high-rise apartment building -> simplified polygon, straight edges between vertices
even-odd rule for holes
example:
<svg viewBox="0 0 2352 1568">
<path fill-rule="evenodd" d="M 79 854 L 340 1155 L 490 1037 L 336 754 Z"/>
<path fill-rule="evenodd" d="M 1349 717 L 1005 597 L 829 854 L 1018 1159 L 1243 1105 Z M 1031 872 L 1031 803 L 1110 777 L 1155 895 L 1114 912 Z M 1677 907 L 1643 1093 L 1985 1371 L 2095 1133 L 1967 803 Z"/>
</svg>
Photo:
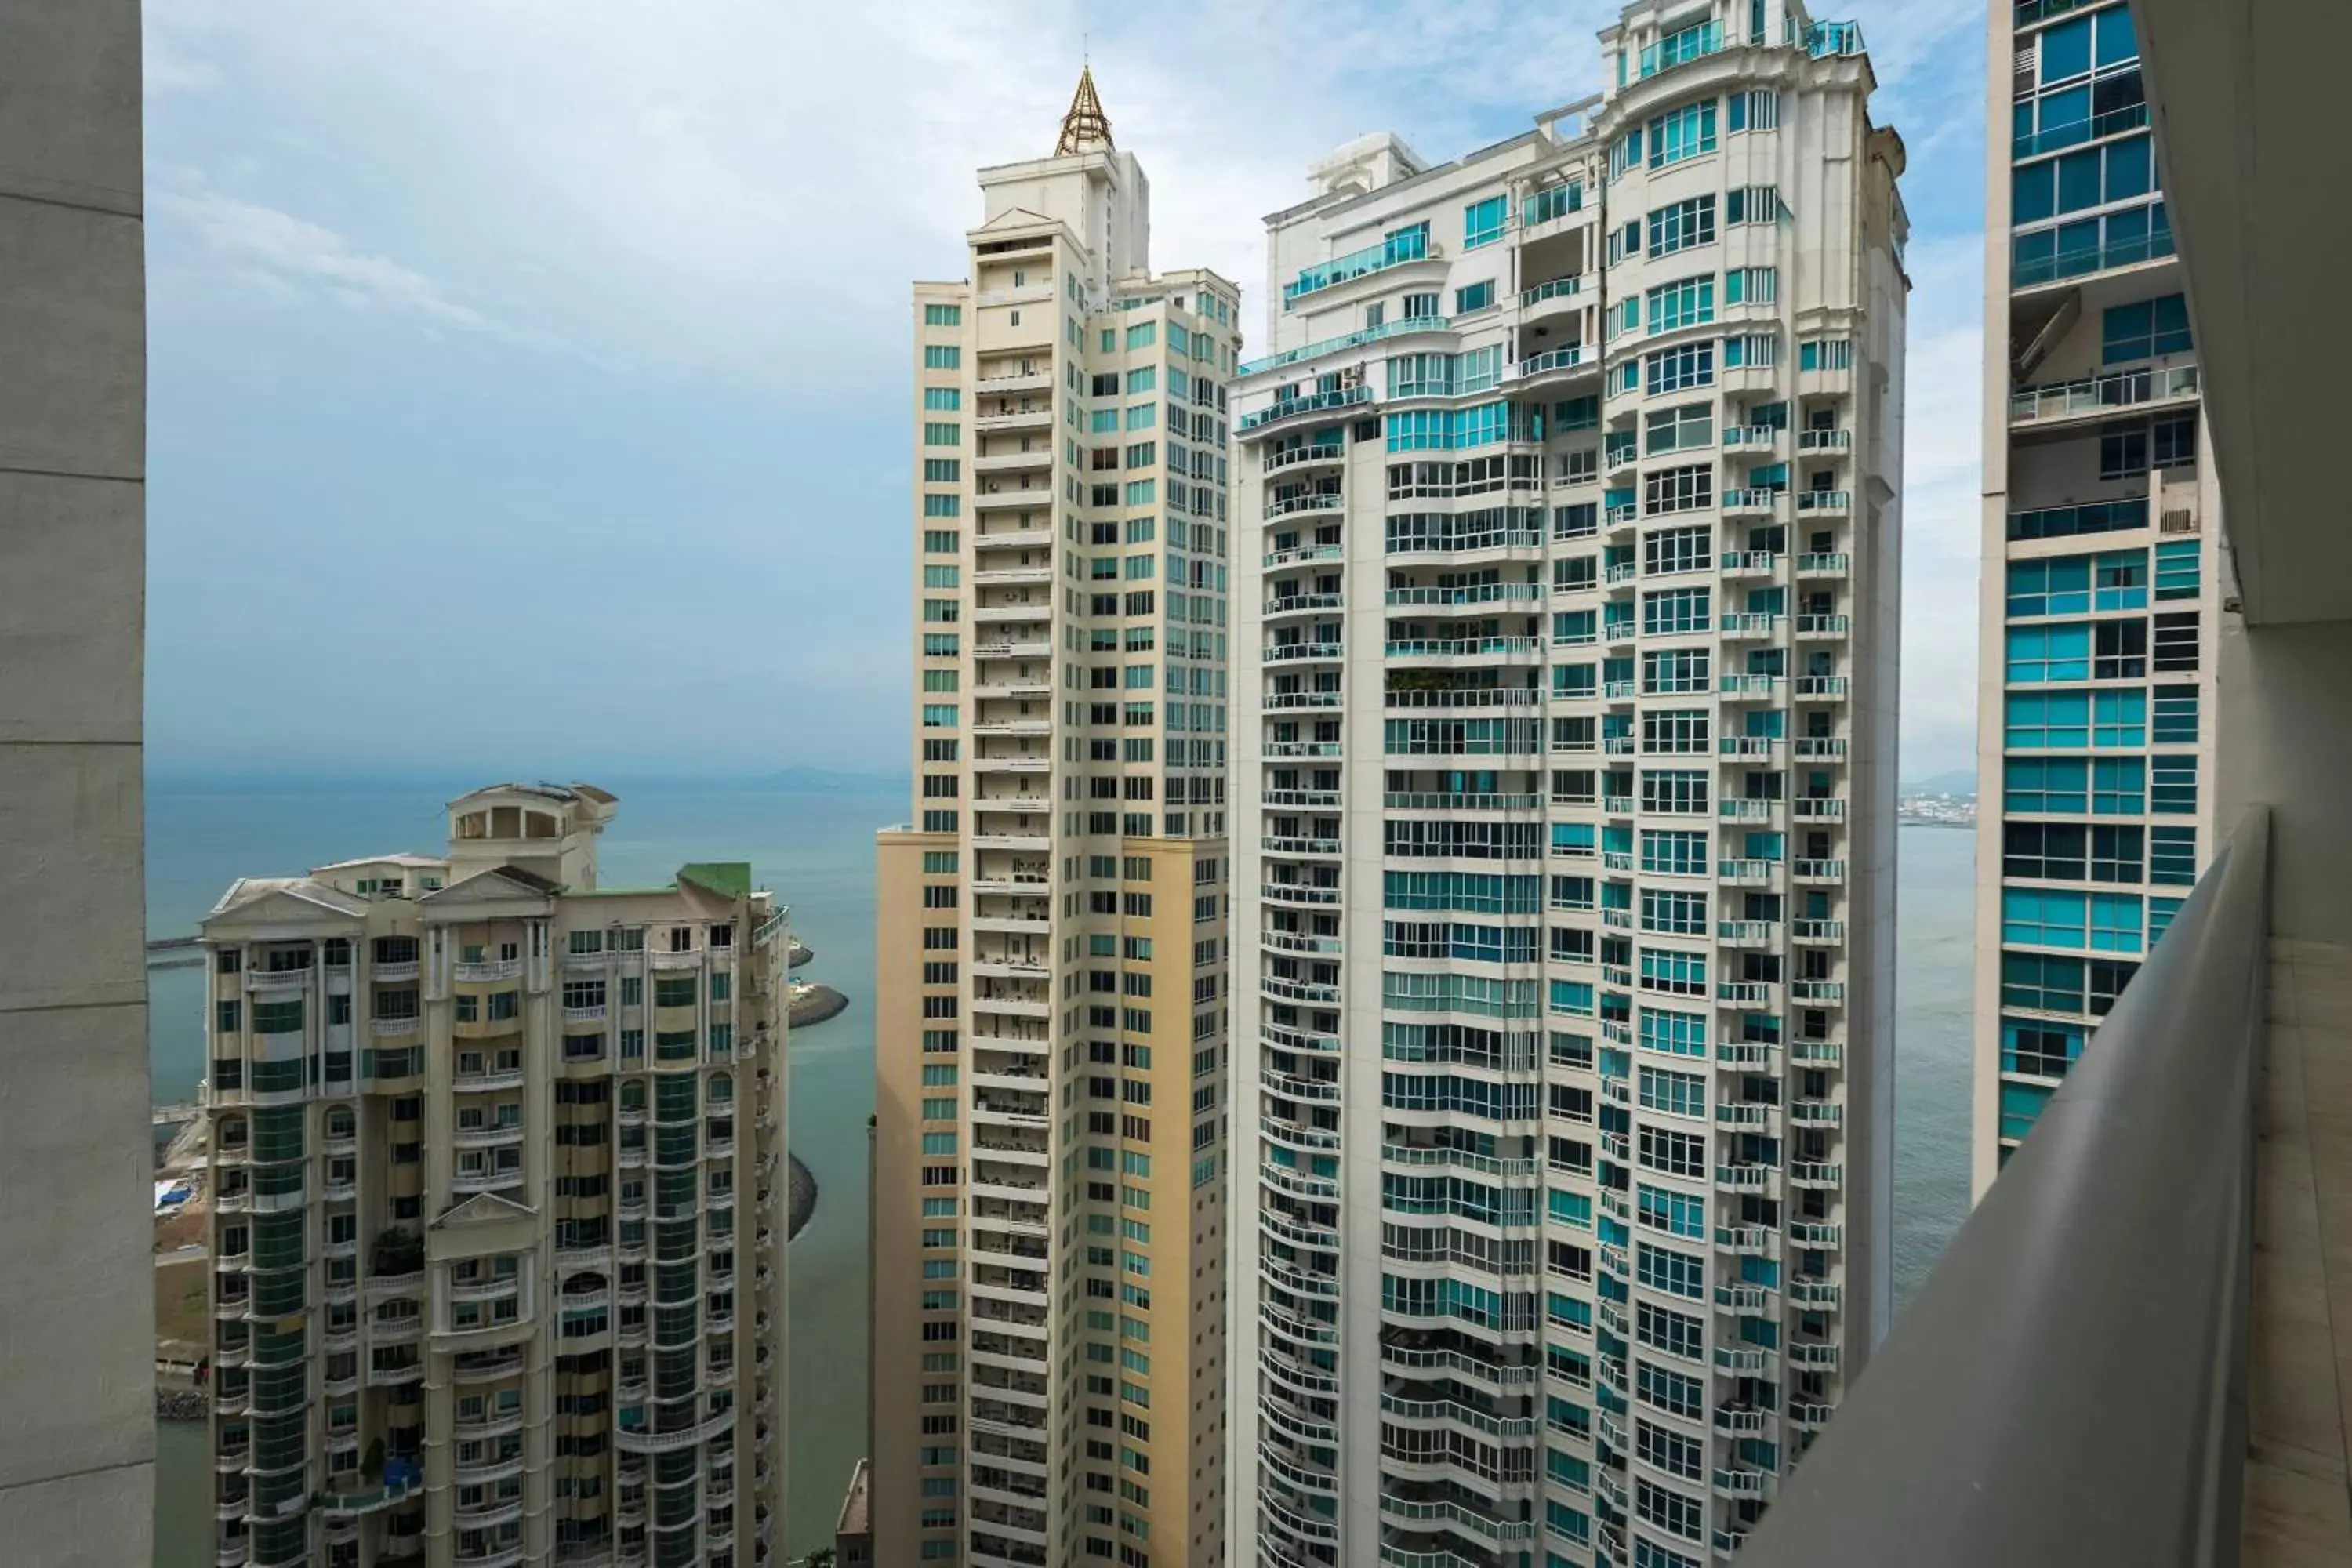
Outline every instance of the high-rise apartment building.
<svg viewBox="0 0 2352 1568">
<path fill-rule="evenodd" d="M 1239 344 L 1234 285 L 1204 270 L 1149 271 L 1149 188 L 1134 154 L 1116 149 L 1090 76 L 1083 76 L 1054 156 L 981 170 L 984 218 L 969 235 L 966 279 L 915 286 L 912 318 L 916 823 L 879 836 L 872 1507 L 877 1563 L 1211 1564 L 1222 1559 L 1223 1155 L 1227 397 Z"/>
<path fill-rule="evenodd" d="M 1852 25 L 1811 22 L 1791 0 L 1632 5 L 1601 37 L 1606 88 L 1508 140 L 1435 167 L 1388 135 L 1357 141 L 1312 168 L 1313 197 L 1268 219 L 1270 348 L 1238 376 L 1235 614 L 1235 666 L 1253 686 L 1236 725 L 1233 1070 L 1237 1098 L 1230 1531 L 1265 1563 L 1696 1568 L 1738 1549 L 1884 1332 L 1888 1307 L 1896 676 L 1906 294 L 1901 141 L 1868 118 L 1874 75 Z"/>
<path fill-rule="evenodd" d="M 0 1370 L 10 1414 L 0 1430 L 0 1560 L 67 1568 L 107 1568 L 151 1561 L 155 1448 L 152 1188 L 142 847 L 145 344 L 140 0 L 17 0 L 0 8 L 0 1181 L 15 1199 L 0 1229 L 9 1269 Z"/>
<path fill-rule="evenodd" d="M 219 1563 L 345 1568 L 395 1562 L 458 1568 L 534 1563 L 651 1568 L 782 1563 L 784 1490 L 786 913 L 739 863 L 688 865 L 663 889 L 600 888 L 594 847 L 616 801 L 593 787 L 506 784 L 451 802 L 446 854 L 386 855 L 234 884 L 201 927 L 209 969 L 206 1089 L 215 1343 L 212 1365 Z"/>
<path fill-rule="evenodd" d="M 2219 485 L 2206 461 L 2200 378 L 2128 5 L 1997 0 L 1990 9 L 1982 574 L 1981 582 L 1973 1188 L 1982 1194 L 2170 921 L 2216 848 L 2212 747 L 2217 640 L 2224 616 Z"/>
</svg>

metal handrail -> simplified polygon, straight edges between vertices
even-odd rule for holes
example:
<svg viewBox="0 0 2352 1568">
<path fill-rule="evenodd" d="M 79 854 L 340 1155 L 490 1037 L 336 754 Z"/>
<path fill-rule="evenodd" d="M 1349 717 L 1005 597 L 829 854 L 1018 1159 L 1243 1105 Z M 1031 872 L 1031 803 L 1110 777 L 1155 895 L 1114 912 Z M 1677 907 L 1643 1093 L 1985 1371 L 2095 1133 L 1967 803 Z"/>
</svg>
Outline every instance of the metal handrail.
<svg viewBox="0 0 2352 1568">
<path fill-rule="evenodd" d="M 2267 975 L 2269 818 L 2257 807 L 2241 824 L 1927 1283 L 1740 1555 L 1746 1568 L 1903 1563 L 1908 1568 L 2069 1568 L 2083 1563 L 2221 1565 L 2237 1562 L 2244 1457 L 2255 1087 Z"/>
</svg>

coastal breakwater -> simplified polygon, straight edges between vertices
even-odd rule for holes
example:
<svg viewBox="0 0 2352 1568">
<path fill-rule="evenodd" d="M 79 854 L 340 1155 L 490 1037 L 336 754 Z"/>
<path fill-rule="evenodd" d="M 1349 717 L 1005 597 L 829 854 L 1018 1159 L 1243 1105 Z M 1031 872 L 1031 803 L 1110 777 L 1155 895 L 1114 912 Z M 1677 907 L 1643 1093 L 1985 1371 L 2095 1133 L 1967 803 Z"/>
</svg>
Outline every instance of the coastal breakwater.
<svg viewBox="0 0 2352 1568">
<path fill-rule="evenodd" d="M 837 1016 L 848 1007 L 848 998 L 835 988 L 819 984 L 797 988 L 789 1010 L 789 1027 L 795 1030 L 819 1024 Z"/>
</svg>

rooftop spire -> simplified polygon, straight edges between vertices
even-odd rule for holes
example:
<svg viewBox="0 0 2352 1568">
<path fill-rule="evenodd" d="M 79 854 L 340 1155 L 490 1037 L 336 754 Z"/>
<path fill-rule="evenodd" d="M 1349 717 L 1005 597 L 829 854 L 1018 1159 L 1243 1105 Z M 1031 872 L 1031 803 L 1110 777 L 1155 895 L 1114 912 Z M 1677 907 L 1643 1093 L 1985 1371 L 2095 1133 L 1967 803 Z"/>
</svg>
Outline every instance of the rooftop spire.
<svg viewBox="0 0 2352 1568">
<path fill-rule="evenodd" d="M 1054 156 L 1058 157 L 1075 155 L 1092 151 L 1108 150 L 1114 146 L 1110 125 L 1099 100 L 1088 64 L 1084 66 L 1071 105 L 1064 118 Z"/>
</svg>

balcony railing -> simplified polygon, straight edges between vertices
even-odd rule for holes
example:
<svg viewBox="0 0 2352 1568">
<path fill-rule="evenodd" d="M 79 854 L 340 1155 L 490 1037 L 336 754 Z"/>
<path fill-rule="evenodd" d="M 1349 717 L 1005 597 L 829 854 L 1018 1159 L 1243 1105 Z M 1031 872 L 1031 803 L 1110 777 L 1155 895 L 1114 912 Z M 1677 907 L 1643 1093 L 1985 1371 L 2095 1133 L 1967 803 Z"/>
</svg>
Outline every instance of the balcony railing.
<svg viewBox="0 0 2352 1568">
<path fill-rule="evenodd" d="M 2055 251 L 2053 255 L 2017 260 L 2011 279 L 2014 288 L 2036 287 L 2097 272 L 2169 258 L 2176 253 L 2176 242 L 2168 230 L 2142 237 Z"/>
<path fill-rule="evenodd" d="M 1917 1568 L 2237 1563 L 2247 1426 L 2254 1092 L 2267 982 L 2268 818 L 2255 811 L 2225 847 L 1858 1383 L 1741 1555 L 1747 1568 L 1898 1562 Z"/>
<path fill-rule="evenodd" d="M 1244 377 L 1401 333 L 1446 331 L 1450 323 L 1447 318 L 1433 316 L 1403 318 L 1241 363 L 1235 375 Z"/>
<path fill-rule="evenodd" d="M 2191 364 L 2161 369 L 2146 369 L 2107 374 L 2066 383 L 2021 389 L 2011 395 L 2011 420 L 2014 424 L 2101 414 L 2106 410 L 2198 396 L 2200 390 L 2200 368 Z"/>
<path fill-rule="evenodd" d="M 1288 310 L 1297 299 L 1402 263 L 1441 258 L 1442 248 L 1431 241 L 1426 225 L 1386 235 L 1381 242 L 1304 268 L 1295 280 L 1284 286 L 1284 310 Z"/>
</svg>

